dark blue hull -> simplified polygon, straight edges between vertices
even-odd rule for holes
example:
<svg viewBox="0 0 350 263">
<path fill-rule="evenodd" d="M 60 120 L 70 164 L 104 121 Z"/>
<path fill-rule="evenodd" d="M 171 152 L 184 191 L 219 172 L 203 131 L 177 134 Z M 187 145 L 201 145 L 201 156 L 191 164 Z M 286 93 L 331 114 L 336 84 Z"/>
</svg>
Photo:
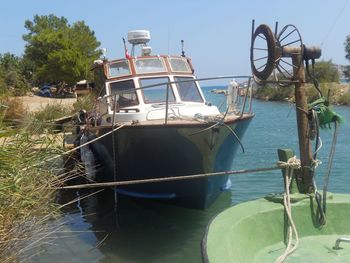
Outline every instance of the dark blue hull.
<svg viewBox="0 0 350 263">
<path fill-rule="evenodd" d="M 186 125 L 151 125 L 127 126 L 110 135 L 104 137 L 93 144 L 93 151 L 102 167 L 98 180 L 103 181 L 122 181 L 190 175 L 231 170 L 233 165 L 234 155 L 239 146 L 237 140 L 230 130 L 224 126 L 220 126 L 195 134 L 194 133 L 204 129 L 209 125 Z M 116 189 L 119 193 L 135 197 L 165 200 L 172 203 L 193 208 L 206 208 L 216 199 L 227 183 L 228 175 L 195 179 L 121 186 Z M 241 140 L 252 118 L 250 116 L 228 124 Z M 111 127 L 99 127 L 99 136 L 109 131 Z"/>
</svg>

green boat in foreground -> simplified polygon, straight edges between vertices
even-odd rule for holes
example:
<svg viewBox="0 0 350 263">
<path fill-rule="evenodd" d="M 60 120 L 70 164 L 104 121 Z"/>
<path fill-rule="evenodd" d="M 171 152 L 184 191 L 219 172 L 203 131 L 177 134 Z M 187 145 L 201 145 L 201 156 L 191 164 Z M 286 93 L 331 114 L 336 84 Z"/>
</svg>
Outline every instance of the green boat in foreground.
<svg viewBox="0 0 350 263">
<path fill-rule="evenodd" d="M 264 198 L 240 204 L 226 210 L 215 217 L 209 226 L 202 244 L 203 262 L 223 263 L 236 262 L 242 263 L 265 262 L 274 262 L 286 249 L 288 223 L 283 204 L 275 200 L 279 199 L 269 197 Z M 294 262 L 350 262 L 350 243 L 345 243 L 346 240 L 350 241 L 350 194 L 328 194 L 327 207 L 327 221 L 325 225 L 321 225 L 318 221 L 318 207 L 314 197 L 307 195 L 298 194 L 291 196 L 292 202 L 292 214 L 299 237 L 299 244 L 295 252 L 284 261 L 289 263 Z M 340 242 L 336 249 L 336 241 Z"/>
</svg>

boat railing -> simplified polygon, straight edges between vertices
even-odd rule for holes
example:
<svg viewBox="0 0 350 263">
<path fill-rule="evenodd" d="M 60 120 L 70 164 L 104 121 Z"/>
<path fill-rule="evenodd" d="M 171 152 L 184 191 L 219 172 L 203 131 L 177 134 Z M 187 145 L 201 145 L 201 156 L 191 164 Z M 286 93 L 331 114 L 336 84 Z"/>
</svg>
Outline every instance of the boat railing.
<svg viewBox="0 0 350 263">
<path fill-rule="evenodd" d="M 169 109 L 169 105 L 174 103 L 173 101 L 169 102 L 169 95 L 170 85 L 180 83 L 199 82 L 215 80 L 226 79 L 232 79 L 239 82 L 238 91 L 239 96 L 238 96 L 234 106 L 234 114 L 241 118 L 242 118 L 245 113 L 251 114 L 252 110 L 252 76 L 236 75 L 231 75 L 227 76 L 219 76 L 215 77 L 201 78 L 182 80 L 163 82 L 150 85 L 146 85 L 138 88 L 116 91 L 112 94 L 98 99 L 98 103 L 109 105 L 113 112 L 111 124 L 112 123 L 113 125 L 116 118 L 115 114 L 121 111 L 128 112 L 128 110 L 123 109 L 119 108 L 117 100 L 117 96 L 122 94 L 134 92 L 138 90 L 142 90 L 166 85 L 166 95 L 165 102 L 159 103 L 165 106 L 165 110 L 164 123 L 167 124 L 169 116 L 168 117 Z M 222 114 L 226 115 L 228 111 L 227 109 L 226 112 Z M 246 80 L 242 82 L 239 80 Z M 227 107 L 230 105 L 226 105 Z"/>
</svg>

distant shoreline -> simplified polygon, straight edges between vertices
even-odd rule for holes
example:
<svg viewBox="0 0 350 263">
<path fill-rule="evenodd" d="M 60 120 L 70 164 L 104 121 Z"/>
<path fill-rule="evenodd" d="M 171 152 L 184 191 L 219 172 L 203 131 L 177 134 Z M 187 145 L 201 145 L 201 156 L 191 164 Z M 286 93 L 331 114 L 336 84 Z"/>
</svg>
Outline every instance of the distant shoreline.
<svg viewBox="0 0 350 263">
<path fill-rule="evenodd" d="M 277 87 L 268 86 L 264 87 L 259 87 L 254 89 L 253 96 L 256 99 L 267 101 L 277 101 L 294 102 L 294 87 Z M 323 97 L 327 97 L 329 91 L 330 95 L 329 99 L 332 105 L 341 105 L 350 106 L 350 83 L 342 84 L 344 83 L 321 83 L 319 88 L 323 94 Z M 306 90 L 308 98 L 308 102 L 312 102 L 319 98 L 319 95 L 315 87 L 311 84 L 306 84 Z"/>
<path fill-rule="evenodd" d="M 268 101 L 285 102 L 294 103 L 294 87 L 291 86 L 287 87 L 281 87 L 274 85 L 268 85 L 266 86 L 258 86 L 253 88 L 253 98 L 263 101 Z M 339 105 L 350 106 L 350 82 L 341 83 L 321 83 L 319 88 L 322 92 L 324 97 L 327 97 L 328 91 L 330 89 L 330 100 L 331 104 L 335 105 Z M 306 84 L 307 95 L 308 97 L 308 101 L 311 102 L 319 98 L 319 95 L 315 88 L 312 84 Z M 227 95 L 227 87 L 223 86 L 219 87 L 213 87 L 210 91 L 211 93 L 218 94 Z"/>
</svg>

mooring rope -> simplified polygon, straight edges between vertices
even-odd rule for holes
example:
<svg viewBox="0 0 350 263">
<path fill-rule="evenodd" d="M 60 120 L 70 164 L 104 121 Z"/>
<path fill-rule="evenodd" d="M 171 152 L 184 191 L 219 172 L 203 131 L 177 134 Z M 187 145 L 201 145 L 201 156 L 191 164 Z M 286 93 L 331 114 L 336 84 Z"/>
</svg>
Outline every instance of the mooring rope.
<svg viewBox="0 0 350 263">
<path fill-rule="evenodd" d="M 296 155 L 295 157 L 290 158 L 286 163 L 291 165 L 287 168 L 287 170 L 285 178 L 285 192 L 283 197 L 284 203 L 285 212 L 286 212 L 288 219 L 288 243 L 284 253 L 276 259 L 275 263 L 280 263 L 284 262 L 286 258 L 296 250 L 299 242 L 298 233 L 294 222 L 292 216 L 290 197 L 290 193 L 289 189 L 292 181 L 294 170 L 295 168 L 300 169 L 301 165 L 300 160 L 296 159 Z M 293 233 L 295 237 L 295 243 L 294 245 L 292 244 L 293 238 Z"/>
<path fill-rule="evenodd" d="M 286 163 L 278 162 L 277 165 L 270 167 L 247 169 L 218 172 L 208 173 L 177 176 L 170 177 L 154 178 L 135 180 L 131 180 L 115 182 L 111 182 L 93 183 L 76 185 L 57 187 L 54 189 L 74 189 L 110 187 L 125 185 L 143 184 L 148 183 L 154 183 L 171 181 L 195 179 L 207 177 L 216 176 L 233 175 L 238 174 L 251 173 L 267 171 L 276 170 L 289 167 L 294 167 L 297 165 L 294 163 Z"/>
<path fill-rule="evenodd" d="M 25 171 L 33 167 L 38 166 L 51 161 L 68 154 L 77 150 L 98 140 L 122 128 L 129 123 L 124 123 L 114 129 L 100 136 L 85 143 L 71 149 L 67 151 L 63 152 L 48 159 L 46 159 L 38 163 L 33 165 L 33 166 L 26 167 L 21 171 Z"/>
</svg>

